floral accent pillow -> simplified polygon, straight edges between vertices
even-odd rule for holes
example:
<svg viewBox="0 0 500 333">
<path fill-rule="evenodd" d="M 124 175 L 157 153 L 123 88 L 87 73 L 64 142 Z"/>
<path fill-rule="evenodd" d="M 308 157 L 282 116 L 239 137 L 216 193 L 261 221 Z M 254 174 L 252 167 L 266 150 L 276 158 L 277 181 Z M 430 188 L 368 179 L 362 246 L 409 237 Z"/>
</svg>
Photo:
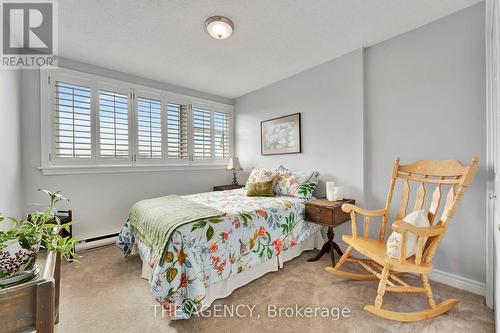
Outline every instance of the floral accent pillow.
<svg viewBox="0 0 500 333">
<path fill-rule="evenodd" d="M 319 172 L 315 171 L 304 172 L 300 171 L 291 171 L 281 166 L 280 167 L 281 170 L 278 175 L 278 179 L 275 187 L 275 191 L 277 195 L 292 196 L 308 200 L 311 199 L 313 193 L 319 181 Z"/>
<path fill-rule="evenodd" d="M 277 173 L 274 171 L 269 169 L 261 168 L 254 168 L 251 173 L 246 183 L 246 188 L 248 189 L 250 184 L 253 183 L 257 183 L 273 181 L 272 186 L 273 184 L 273 189 L 277 179 Z"/>
</svg>

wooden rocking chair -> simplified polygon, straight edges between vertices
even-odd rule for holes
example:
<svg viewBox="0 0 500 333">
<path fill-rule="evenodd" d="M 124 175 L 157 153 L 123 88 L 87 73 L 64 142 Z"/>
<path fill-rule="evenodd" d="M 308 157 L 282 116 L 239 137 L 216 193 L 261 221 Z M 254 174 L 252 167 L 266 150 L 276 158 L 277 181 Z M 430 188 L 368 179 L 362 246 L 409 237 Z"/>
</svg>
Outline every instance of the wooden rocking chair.
<svg viewBox="0 0 500 333">
<path fill-rule="evenodd" d="M 467 188 L 471 183 L 474 177 L 479 159 L 475 157 L 471 162 L 470 166 L 466 167 L 457 160 L 439 161 L 425 160 L 406 165 L 400 165 L 398 157 L 394 163 L 385 209 L 373 210 L 366 210 L 351 204 L 343 204 L 342 210 L 351 214 L 352 226 L 352 235 L 344 235 L 341 239 L 350 246 L 334 267 L 325 267 L 326 271 L 330 272 L 340 277 L 356 280 L 380 280 L 374 305 L 366 305 L 364 309 L 374 314 L 388 319 L 407 322 L 424 320 L 435 317 L 450 310 L 459 302 L 455 299 L 447 299 L 436 306 L 427 275 L 432 272 L 432 259 Z M 416 312 L 401 312 L 382 309 L 383 298 L 386 291 L 405 293 L 426 293 L 428 300 L 429 308 L 425 310 Z M 400 259 L 395 259 L 387 256 L 386 249 L 385 236 L 396 179 L 400 179 L 403 183 L 401 204 L 391 228 L 402 235 L 402 243 L 400 249 Z M 430 224 L 428 228 L 418 228 L 401 220 L 406 216 L 410 192 L 410 182 L 415 182 L 421 185 L 417 188 L 413 211 L 422 209 L 425 202 L 426 184 L 435 184 L 436 188 L 433 192 L 428 213 Z M 418 242 L 417 251 L 414 256 L 406 258 L 406 253 L 408 233 L 416 234 Z M 422 283 L 422 287 L 411 286 L 399 276 L 405 273 L 419 273 Z M 370 238 L 369 231 L 370 223 L 374 217 L 381 217 L 381 226 L 379 232 L 378 239 Z M 368 272 L 361 274 L 340 269 L 347 262 L 353 262 L 358 264 Z M 442 187 L 451 187 L 445 199 L 442 215 L 437 223 L 433 223 L 440 207 Z M 364 216 L 364 236 L 358 236 L 356 221 L 356 213 Z M 350 256 L 354 249 L 364 256 L 369 257 L 363 259 Z"/>
</svg>

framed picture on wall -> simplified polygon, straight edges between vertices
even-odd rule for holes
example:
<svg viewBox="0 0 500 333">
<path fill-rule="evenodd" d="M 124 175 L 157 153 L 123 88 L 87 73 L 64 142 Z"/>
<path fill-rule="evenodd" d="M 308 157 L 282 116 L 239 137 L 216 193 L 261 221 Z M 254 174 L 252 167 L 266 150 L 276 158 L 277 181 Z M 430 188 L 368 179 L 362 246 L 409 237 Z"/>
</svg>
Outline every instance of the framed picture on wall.
<svg viewBox="0 0 500 333">
<path fill-rule="evenodd" d="M 261 122 L 261 155 L 267 155 L 286 154 L 301 153 L 301 117 L 300 113 L 297 113 L 280 117 L 264 121 Z"/>
</svg>

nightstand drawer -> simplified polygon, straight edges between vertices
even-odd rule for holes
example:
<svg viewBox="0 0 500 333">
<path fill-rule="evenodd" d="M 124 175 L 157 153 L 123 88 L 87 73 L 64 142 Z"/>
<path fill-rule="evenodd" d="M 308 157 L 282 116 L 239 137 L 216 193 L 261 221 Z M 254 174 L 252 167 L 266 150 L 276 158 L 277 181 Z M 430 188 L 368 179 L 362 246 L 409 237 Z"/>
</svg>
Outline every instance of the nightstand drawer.
<svg viewBox="0 0 500 333">
<path fill-rule="evenodd" d="M 306 220 L 308 220 L 317 223 L 328 225 L 333 225 L 333 210 L 331 209 L 314 206 L 310 205 L 306 205 Z"/>
</svg>

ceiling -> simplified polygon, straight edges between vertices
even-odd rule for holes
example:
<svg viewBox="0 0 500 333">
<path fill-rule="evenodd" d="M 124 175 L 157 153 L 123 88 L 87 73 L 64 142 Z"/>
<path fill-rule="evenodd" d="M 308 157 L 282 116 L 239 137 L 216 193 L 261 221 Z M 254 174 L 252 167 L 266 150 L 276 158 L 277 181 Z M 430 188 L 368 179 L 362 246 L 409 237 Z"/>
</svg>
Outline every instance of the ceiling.
<svg viewBox="0 0 500 333">
<path fill-rule="evenodd" d="M 229 98 L 234 98 L 364 46 L 369 46 L 415 28 L 481 1 L 478 0 L 247 0 L 59 0 L 59 54 L 63 57 L 209 93 Z M 213 39 L 205 32 L 204 20 L 213 15 L 222 15 L 231 18 L 235 25 L 234 33 L 229 39 L 220 41 Z"/>
</svg>

